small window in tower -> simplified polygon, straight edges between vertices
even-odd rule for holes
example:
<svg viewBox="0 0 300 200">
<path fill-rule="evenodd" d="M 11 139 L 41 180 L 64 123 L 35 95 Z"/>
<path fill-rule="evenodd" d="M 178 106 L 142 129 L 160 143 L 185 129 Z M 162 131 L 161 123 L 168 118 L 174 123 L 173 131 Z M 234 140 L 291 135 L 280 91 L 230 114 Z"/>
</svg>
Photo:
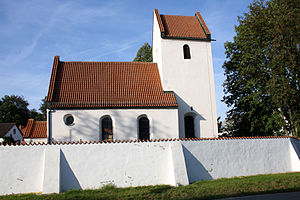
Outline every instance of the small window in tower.
<svg viewBox="0 0 300 200">
<path fill-rule="evenodd" d="M 191 59 L 190 48 L 186 43 L 183 47 L 184 55 L 184 59 Z"/>
</svg>

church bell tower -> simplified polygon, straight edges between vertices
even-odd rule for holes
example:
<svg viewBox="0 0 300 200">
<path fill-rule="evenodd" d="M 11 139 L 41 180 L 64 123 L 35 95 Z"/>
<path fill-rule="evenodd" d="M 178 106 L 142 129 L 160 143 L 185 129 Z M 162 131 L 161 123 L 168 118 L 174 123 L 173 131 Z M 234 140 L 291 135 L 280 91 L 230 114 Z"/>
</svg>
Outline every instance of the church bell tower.
<svg viewBox="0 0 300 200">
<path fill-rule="evenodd" d="M 155 8 L 153 22 L 153 62 L 157 63 L 164 91 L 174 91 L 178 105 L 178 113 L 179 137 L 217 137 L 217 121 L 215 93 L 213 68 L 211 46 L 211 34 L 199 12 L 196 12 L 194 16 L 161 15 Z"/>
</svg>

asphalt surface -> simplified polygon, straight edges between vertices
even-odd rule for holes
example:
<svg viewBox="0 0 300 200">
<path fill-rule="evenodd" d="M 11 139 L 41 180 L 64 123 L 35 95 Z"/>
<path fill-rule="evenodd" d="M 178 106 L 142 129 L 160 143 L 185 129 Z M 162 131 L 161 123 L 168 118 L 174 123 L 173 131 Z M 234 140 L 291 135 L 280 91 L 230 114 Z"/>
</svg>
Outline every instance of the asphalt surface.
<svg viewBox="0 0 300 200">
<path fill-rule="evenodd" d="M 275 193 L 271 194 L 255 195 L 245 196 L 239 197 L 235 197 L 220 199 L 223 200 L 300 200 L 300 192 L 289 192 L 287 193 Z"/>
</svg>

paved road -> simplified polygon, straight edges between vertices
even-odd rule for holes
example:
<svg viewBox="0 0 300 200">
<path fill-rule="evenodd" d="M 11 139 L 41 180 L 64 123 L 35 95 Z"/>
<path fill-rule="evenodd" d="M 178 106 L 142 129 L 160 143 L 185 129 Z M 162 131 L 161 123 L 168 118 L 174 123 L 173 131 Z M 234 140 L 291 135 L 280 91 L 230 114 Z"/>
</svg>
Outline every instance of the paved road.
<svg viewBox="0 0 300 200">
<path fill-rule="evenodd" d="M 234 197 L 222 199 L 220 200 L 300 200 L 300 192 L 290 192 L 286 193 L 279 193 L 271 194 L 255 195 L 239 197 Z"/>
</svg>

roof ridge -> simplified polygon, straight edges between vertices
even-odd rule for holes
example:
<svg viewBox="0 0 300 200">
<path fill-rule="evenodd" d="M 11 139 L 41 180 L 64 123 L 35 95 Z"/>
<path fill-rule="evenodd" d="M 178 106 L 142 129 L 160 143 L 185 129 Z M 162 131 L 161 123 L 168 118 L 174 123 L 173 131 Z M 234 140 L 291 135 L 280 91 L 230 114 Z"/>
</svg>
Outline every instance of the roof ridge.
<svg viewBox="0 0 300 200">
<path fill-rule="evenodd" d="M 133 63 L 137 64 L 135 63 L 151 64 L 158 64 L 154 62 L 148 62 L 132 61 L 59 61 L 62 63 L 76 63 L 74 62 L 79 63 Z"/>
<path fill-rule="evenodd" d="M 172 16 L 185 17 L 195 17 L 193 16 L 187 15 L 189 16 L 185 15 L 171 15 L 161 14 L 161 16 Z"/>
</svg>

